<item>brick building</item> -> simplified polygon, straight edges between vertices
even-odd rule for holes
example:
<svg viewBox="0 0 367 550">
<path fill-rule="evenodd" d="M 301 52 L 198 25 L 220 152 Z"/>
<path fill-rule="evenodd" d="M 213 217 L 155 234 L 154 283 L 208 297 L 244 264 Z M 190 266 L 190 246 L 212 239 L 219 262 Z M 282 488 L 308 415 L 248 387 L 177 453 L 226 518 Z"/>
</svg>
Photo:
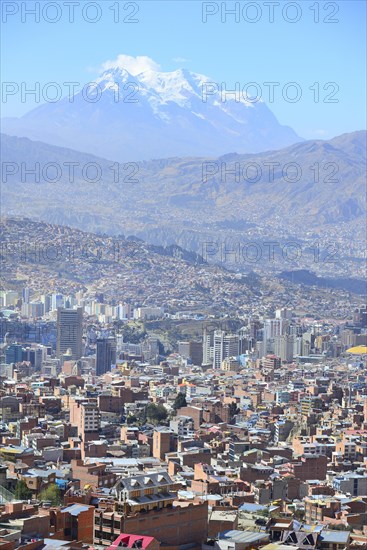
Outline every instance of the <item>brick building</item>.
<svg viewBox="0 0 367 550">
<path fill-rule="evenodd" d="M 153 457 L 158 458 L 161 460 L 165 460 L 165 455 L 176 450 L 177 448 L 177 437 L 171 430 L 167 429 L 156 429 L 153 434 Z"/>
<path fill-rule="evenodd" d="M 305 455 L 300 458 L 299 461 L 291 463 L 289 465 L 290 472 L 296 477 L 303 481 L 312 480 L 325 480 L 327 472 L 327 457 L 324 455 Z"/>
<path fill-rule="evenodd" d="M 171 505 L 158 510 L 153 510 L 143 513 L 136 513 L 132 515 L 115 512 L 111 510 L 102 511 L 96 510 L 95 515 L 95 544 L 100 544 L 108 546 L 117 539 L 121 532 L 129 532 L 138 535 L 144 535 L 153 537 L 163 544 L 169 546 L 171 550 L 177 550 L 185 544 L 195 544 L 195 546 L 190 546 L 190 550 L 201 550 L 201 544 L 206 540 L 208 519 L 208 502 L 203 503 L 194 503 L 188 505 L 180 503 L 176 506 Z"/>
<path fill-rule="evenodd" d="M 80 487 L 82 488 L 88 486 L 94 489 L 105 487 L 112 487 L 116 481 L 116 474 L 107 471 L 106 464 L 84 464 L 83 460 L 71 460 L 71 468 L 73 477 L 80 480 Z"/>
<path fill-rule="evenodd" d="M 94 536 L 94 506 L 74 503 L 62 509 L 56 509 L 51 511 L 51 525 L 53 526 L 58 538 L 69 540 L 81 541 L 92 544 Z"/>
</svg>

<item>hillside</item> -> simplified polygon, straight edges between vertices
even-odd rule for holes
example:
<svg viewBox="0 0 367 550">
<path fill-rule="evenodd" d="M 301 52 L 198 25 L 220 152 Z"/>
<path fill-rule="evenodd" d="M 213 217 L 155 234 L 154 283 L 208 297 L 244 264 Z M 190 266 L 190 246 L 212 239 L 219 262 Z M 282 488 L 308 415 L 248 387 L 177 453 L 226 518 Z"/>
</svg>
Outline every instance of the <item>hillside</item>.
<svg viewBox="0 0 367 550">
<path fill-rule="evenodd" d="M 279 243 L 294 239 L 310 246 L 315 239 L 323 239 L 323 246 L 338 243 L 351 258 L 362 257 L 366 209 L 365 191 L 366 133 L 361 131 L 337 137 L 329 141 L 308 141 L 276 151 L 254 155 L 242 155 L 232 154 L 217 158 L 174 158 L 136 163 L 119 164 L 68 149 L 60 148 L 22 138 L 3 136 L 2 145 L 3 171 L 2 197 L 4 214 L 28 216 L 53 223 L 69 225 L 88 231 L 133 235 L 153 244 L 166 246 L 176 244 L 203 255 L 208 243 L 228 246 L 249 241 L 264 242 L 270 239 Z M 24 171 L 36 168 L 38 178 Z"/>
<path fill-rule="evenodd" d="M 1 239 L 0 260 L 1 272 L 0 289 L 14 289 L 31 288 L 33 299 L 42 294 L 58 291 L 66 295 L 85 289 L 90 294 L 103 293 L 106 299 L 117 303 L 122 300 L 134 305 L 158 305 L 164 307 L 166 312 L 187 311 L 202 318 L 212 315 L 243 316 L 252 312 L 261 314 L 265 308 L 285 305 L 305 311 L 317 313 L 318 304 L 322 301 L 325 314 L 338 318 L 349 310 L 351 301 L 357 305 L 364 299 L 343 290 L 332 289 L 330 285 L 303 285 L 275 277 L 262 277 L 252 273 L 247 276 L 229 271 L 220 266 L 207 264 L 203 259 L 177 247 L 165 248 L 151 246 L 139 240 L 93 234 L 76 229 L 23 218 L 7 218 L 0 223 Z"/>
</svg>

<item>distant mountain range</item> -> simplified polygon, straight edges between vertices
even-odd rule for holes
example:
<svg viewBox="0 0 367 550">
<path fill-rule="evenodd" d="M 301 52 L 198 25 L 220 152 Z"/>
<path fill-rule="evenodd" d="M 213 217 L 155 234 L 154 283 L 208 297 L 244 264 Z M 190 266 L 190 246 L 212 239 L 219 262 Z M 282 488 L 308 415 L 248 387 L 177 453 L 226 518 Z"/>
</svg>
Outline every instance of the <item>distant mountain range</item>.
<svg viewBox="0 0 367 550">
<path fill-rule="evenodd" d="M 133 235 L 155 245 L 168 246 L 175 244 L 202 255 L 205 243 L 225 244 L 270 239 L 280 242 L 290 238 L 302 240 L 336 237 L 350 257 L 354 255 L 352 247 L 365 240 L 366 204 L 366 131 L 360 131 L 337 137 L 329 141 L 314 140 L 292 145 L 284 149 L 253 155 L 230 154 L 216 158 L 176 158 L 120 164 L 76 151 L 16 137 L 2 135 L 2 213 L 9 215 L 21 215 L 44 221 L 112 235 Z M 26 174 L 25 170 L 37 167 L 39 178 Z M 291 267 L 282 265 L 281 271 Z M 309 268 L 303 264 L 299 268 Z"/>
<path fill-rule="evenodd" d="M 58 101 L 45 103 L 35 108 L 20 118 L 2 118 L 2 132 L 13 136 L 24 137 L 78 150 L 121 162 L 178 156 L 217 156 L 233 151 L 240 153 L 255 153 L 266 150 L 281 148 L 303 140 L 290 127 L 282 126 L 271 111 L 263 101 L 253 101 L 242 93 L 235 95 L 223 92 L 220 83 L 216 83 L 208 77 L 182 69 L 172 72 L 160 72 L 148 70 L 134 76 L 124 69 L 114 67 L 104 72 L 95 82 L 95 86 L 86 86 L 70 97 L 65 97 Z"/>
<path fill-rule="evenodd" d="M 328 278 L 318 277 L 313 273 L 307 270 L 298 270 L 296 271 L 286 271 L 279 274 L 279 279 L 289 281 L 293 284 L 297 284 L 322 288 L 327 289 L 325 288 L 333 289 L 346 290 L 350 292 L 364 296 L 366 296 L 367 288 L 367 284 L 366 279 L 340 278 Z"/>
</svg>

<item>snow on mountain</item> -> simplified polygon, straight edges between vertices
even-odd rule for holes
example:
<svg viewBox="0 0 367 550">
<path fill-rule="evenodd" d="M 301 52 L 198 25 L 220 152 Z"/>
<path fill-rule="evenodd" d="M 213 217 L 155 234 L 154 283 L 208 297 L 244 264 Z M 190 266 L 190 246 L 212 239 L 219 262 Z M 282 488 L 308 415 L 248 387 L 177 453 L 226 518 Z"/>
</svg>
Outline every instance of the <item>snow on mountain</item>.
<svg viewBox="0 0 367 550">
<path fill-rule="evenodd" d="M 115 68 L 104 72 L 96 81 L 103 91 L 123 89 L 122 84 L 133 83 L 139 87 L 139 91 L 141 95 L 146 97 L 155 109 L 160 104 L 166 104 L 172 101 L 182 107 L 190 109 L 192 105 L 191 102 L 194 99 L 199 100 L 203 103 L 208 103 L 213 104 L 223 109 L 229 97 L 221 87 L 207 76 L 181 69 L 171 72 L 165 72 L 149 70 L 143 72 L 135 76 L 131 76 L 125 69 Z M 242 92 L 230 98 L 237 103 L 240 103 L 249 107 L 253 107 L 254 103 L 246 100 Z"/>
<path fill-rule="evenodd" d="M 220 83 L 216 83 L 207 76 L 182 69 L 170 72 L 164 72 L 150 68 L 134 75 L 121 66 L 112 66 L 103 72 L 86 91 L 78 91 L 72 98 L 66 97 L 55 103 L 46 103 L 34 109 L 19 119 L 2 119 L 3 133 L 44 141 L 54 145 L 60 145 L 121 161 L 178 156 L 192 156 L 219 155 L 231 152 L 251 153 L 283 147 L 301 140 L 291 128 L 280 125 L 276 118 L 263 101 L 253 102 L 241 94 L 235 97 L 222 91 Z"/>
</svg>

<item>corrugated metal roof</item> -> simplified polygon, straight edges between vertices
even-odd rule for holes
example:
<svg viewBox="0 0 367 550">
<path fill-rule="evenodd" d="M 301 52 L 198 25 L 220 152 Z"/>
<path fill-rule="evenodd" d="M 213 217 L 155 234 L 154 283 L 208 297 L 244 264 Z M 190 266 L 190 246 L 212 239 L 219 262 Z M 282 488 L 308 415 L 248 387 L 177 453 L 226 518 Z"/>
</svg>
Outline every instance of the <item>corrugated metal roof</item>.
<svg viewBox="0 0 367 550">
<path fill-rule="evenodd" d="M 262 550 L 295 550 L 296 547 L 292 545 L 288 545 L 279 543 L 271 543 L 267 545 L 262 547 Z"/>
<path fill-rule="evenodd" d="M 252 503 L 243 503 L 239 508 L 240 511 L 245 511 L 254 512 L 263 511 L 267 509 L 266 506 L 256 504 Z"/>
<path fill-rule="evenodd" d="M 227 540 L 235 542 L 243 542 L 252 543 L 256 541 L 269 539 L 269 535 L 264 533 L 247 531 L 229 530 L 219 534 L 219 540 Z"/>
<path fill-rule="evenodd" d="M 67 512 L 74 516 L 80 515 L 78 514 L 85 511 L 89 510 L 89 506 L 78 504 L 74 504 L 60 511 L 64 513 Z"/>
<path fill-rule="evenodd" d="M 327 530 L 324 529 L 321 534 L 321 537 L 324 542 L 339 544 L 347 543 L 350 536 L 350 532 L 349 531 Z"/>
</svg>

